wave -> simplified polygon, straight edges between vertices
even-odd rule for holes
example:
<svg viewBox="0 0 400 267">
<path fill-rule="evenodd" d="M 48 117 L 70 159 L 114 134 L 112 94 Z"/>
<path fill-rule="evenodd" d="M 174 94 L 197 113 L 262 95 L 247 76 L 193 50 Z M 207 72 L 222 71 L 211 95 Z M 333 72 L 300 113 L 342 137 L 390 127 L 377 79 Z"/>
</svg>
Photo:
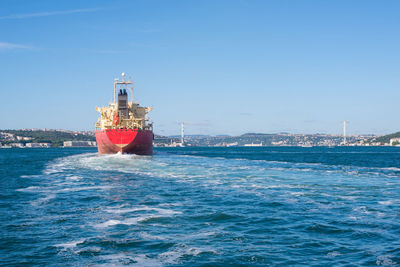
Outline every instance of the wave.
<svg viewBox="0 0 400 267">
<path fill-rule="evenodd" d="M 35 186 L 28 186 L 30 187 L 16 189 L 16 191 L 21 192 L 38 192 L 48 189 L 47 187 Z"/>
<path fill-rule="evenodd" d="M 98 266 L 122 266 L 124 265 L 150 267 L 159 267 L 163 266 L 162 262 L 160 260 L 152 258 L 145 254 L 129 255 L 125 253 L 120 253 L 116 254 L 104 255 L 100 257 L 107 262 Z"/>
<path fill-rule="evenodd" d="M 156 219 L 165 217 L 167 216 L 161 215 L 141 215 L 143 216 L 139 216 L 125 219 L 121 220 L 111 219 L 105 222 L 97 224 L 94 225 L 95 228 L 106 228 L 111 226 L 120 225 L 136 225 L 140 223 L 144 222 L 151 219 Z"/>
<path fill-rule="evenodd" d="M 232 171 L 249 170 L 253 170 L 256 168 L 261 168 L 266 171 L 270 170 L 300 172 L 319 172 L 330 173 L 335 172 L 347 174 L 354 176 L 370 175 L 390 177 L 400 177 L 400 168 L 394 167 L 365 167 L 342 165 L 331 165 L 319 163 L 296 163 L 284 161 L 253 160 L 245 159 L 219 159 L 200 156 L 163 155 L 159 157 L 155 156 L 151 157 L 147 156 L 128 155 L 124 154 L 104 155 L 99 155 L 96 153 L 88 153 L 79 155 L 71 156 L 59 162 L 49 166 L 44 173 L 51 173 L 51 170 L 58 169 L 57 172 L 61 169 L 80 168 L 101 171 L 114 171 L 142 175 L 148 175 L 158 177 L 162 177 L 181 178 L 183 174 L 188 178 L 199 178 L 207 174 L 202 172 L 209 171 L 211 167 L 216 171 L 221 171 L 226 172 L 226 167 L 233 167 Z M 237 161 L 247 161 L 246 167 L 233 163 Z M 194 158 L 197 162 L 192 162 Z"/>
<path fill-rule="evenodd" d="M 196 256 L 206 251 L 202 249 L 194 247 L 189 247 L 185 245 L 180 246 L 166 252 L 159 254 L 157 258 L 164 264 L 178 264 L 183 256 Z M 215 251 L 213 250 L 208 250 L 207 252 L 215 253 Z"/>
<path fill-rule="evenodd" d="M 391 255 L 381 255 L 379 256 L 378 256 L 376 261 L 376 265 L 389 266 L 398 266 L 398 263 L 391 259 L 394 257 Z"/>
<path fill-rule="evenodd" d="M 374 184 L 378 179 L 385 178 L 391 179 L 400 177 L 400 173 L 396 167 L 373 168 L 339 165 L 327 165 L 320 163 L 296 163 L 281 161 L 215 158 L 201 156 L 166 154 L 154 155 L 153 157 L 121 154 L 107 155 L 100 155 L 96 153 L 85 153 L 61 158 L 49 163 L 43 173 L 50 177 L 52 188 L 45 188 L 29 187 L 18 191 L 32 192 L 36 191 L 41 192 L 52 190 L 56 193 L 87 191 L 108 191 L 119 186 L 123 189 L 123 184 L 107 184 L 93 185 L 92 181 L 99 182 L 95 174 L 100 174 L 102 177 L 119 173 L 128 174 L 132 177 L 146 177 L 146 179 L 170 179 L 175 182 L 193 183 L 200 187 L 209 188 L 229 188 L 260 196 L 266 195 L 267 190 L 285 190 L 286 194 L 296 198 L 308 196 L 306 190 L 311 190 L 317 187 L 310 182 L 315 177 L 326 176 L 326 184 L 330 184 L 337 188 L 350 186 L 352 179 L 365 179 L 365 183 Z M 135 206 L 116 209 L 108 208 L 105 212 L 119 214 L 146 211 L 146 207 Z M 337 195 L 335 197 L 346 201 L 353 201 L 358 198 L 353 188 L 353 194 Z M 178 214 L 174 211 L 153 208 L 147 212 L 167 213 Z M 391 180 L 379 180 L 389 186 Z M 133 220 L 121 222 L 130 224 L 138 222 Z M 90 172 L 94 178 L 90 180 L 86 174 Z M 100 227 L 108 227 L 104 222 Z M 111 221 L 107 225 L 111 225 L 115 222 Z M 61 169 L 66 173 L 60 173 Z"/>
<path fill-rule="evenodd" d="M 214 249 L 197 247 L 192 247 L 182 244 L 167 251 L 154 256 L 143 254 L 137 254 L 121 253 L 110 255 L 104 255 L 100 257 L 108 262 L 103 265 L 106 266 L 117 264 L 137 266 L 159 266 L 179 264 L 182 263 L 183 258 L 190 257 L 195 257 L 203 253 L 218 254 Z"/>
<path fill-rule="evenodd" d="M 111 186 L 81 186 L 79 187 L 69 188 L 65 188 L 57 190 L 55 191 L 59 193 L 62 192 L 75 192 L 89 190 L 109 190 L 115 187 Z"/>
<path fill-rule="evenodd" d="M 94 225 L 95 228 L 104 228 L 121 224 L 124 225 L 135 225 L 147 221 L 151 219 L 156 219 L 174 216 L 178 214 L 182 214 L 182 212 L 166 209 L 158 208 L 154 207 L 140 206 L 141 207 L 123 208 L 109 208 L 104 211 L 116 214 L 124 214 L 128 213 L 142 211 L 140 212 L 147 211 L 156 212 L 154 213 L 137 214 L 135 217 L 125 218 L 120 220 L 116 219 L 112 219 L 105 221 L 107 222 L 99 223 Z"/>
<path fill-rule="evenodd" d="M 381 205 L 386 205 L 384 206 L 388 205 L 392 205 L 394 203 L 393 200 L 388 200 L 384 201 L 379 201 L 377 202 Z"/>
<path fill-rule="evenodd" d="M 145 206 L 137 206 L 139 207 L 125 208 L 109 208 L 105 210 L 106 212 L 113 213 L 121 214 L 125 213 L 129 213 L 139 211 L 155 211 L 159 213 L 157 214 L 168 215 L 182 214 L 182 212 L 171 210 L 169 209 L 157 208 Z"/>
<path fill-rule="evenodd" d="M 38 199 L 31 202 L 30 204 L 34 206 L 40 206 L 44 204 L 45 204 L 51 200 L 56 198 L 56 194 L 50 194 L 46 196 Z"/>
<path fill-rule="evenodd" d="M 79 244 L 85 243 L 86 239 L 79 239 L 77 240 L 71 241 L 66 243 L 62 243 L 54 245 L 52 246 L 57 247 L 61 247 L 64 251 L 68 249 L 72 249 L 76 247 Z"/>
</svg>

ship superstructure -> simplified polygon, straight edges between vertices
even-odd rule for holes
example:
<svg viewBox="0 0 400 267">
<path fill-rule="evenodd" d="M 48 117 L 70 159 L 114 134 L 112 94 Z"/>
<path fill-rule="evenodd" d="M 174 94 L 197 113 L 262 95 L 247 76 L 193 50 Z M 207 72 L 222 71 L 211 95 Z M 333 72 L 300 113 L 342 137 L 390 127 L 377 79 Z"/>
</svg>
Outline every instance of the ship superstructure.
<svg viewBox="0 0 400 267">
<path fill-rule="evenodd" d="M 108 107 L 97 107 L 96 110 L 101 114 L 96 125 L 96 138 L 100 154 L 109 154 L 118 152 L 135 154 L 148 155 L 152 155 L 153 128 L 152 123 L 149 123 L 148 112 L 153 109 L 150 107 L 143 107 L 133 101 L 133 95 L 134 91 L 133 82 L 129 80 L 125 80 L 125 74 L 122 72 L 122 80 L 115 79 L 114 84 L 114 101 L 110 103 Z M 129 102 L 129 93 L 131 94 Z"/>
</svg>

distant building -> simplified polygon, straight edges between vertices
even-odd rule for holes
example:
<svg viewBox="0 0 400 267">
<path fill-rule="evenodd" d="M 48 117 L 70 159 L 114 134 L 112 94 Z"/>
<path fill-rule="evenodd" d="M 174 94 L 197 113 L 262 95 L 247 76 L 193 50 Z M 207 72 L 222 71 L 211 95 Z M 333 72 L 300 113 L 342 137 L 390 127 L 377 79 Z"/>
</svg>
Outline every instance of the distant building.
<svg viewBox="0 0 400 267">
<path fill-rule="evenodd" d="M 16 136 L 17 140 L 20 141 L 22 140 L 27 141 L 32 140 L 32 137 L 28 137 Z"/>
<path fill-rule="evenodd" d="M 51 144 L 49 143 L 27 143 L 26 146 L 28 148 L 47 148 L 51 147 Z"/>
<path fill-rule="evenodd" d="M 244 144 L 245 147 L 261 147 L 263 145 L 262 142 L 260 143 L 254 143 L 248 144 Z"/>
<path fill-rule="evenodd" d="M 400 145 L 400 138 L 391 138 L 390 140 L 390 144 L 391 146 L 396 145 Z"/>
<path fill-rule="evenodd" d="M 229 143 L 225 142 L 221 142 L 223 143 L 218 143 L 213 146 L 218 147 L 229 147 L 238 146 L 238 142 Z"/>
<path fill-rule="evenodd" d="M 11 143 L 10 146 L 16 148 L 24 148 L 24 144 L 20 143 Z"/>
<path fill-rule="evenodd" d="M 184 144 L 183 144 L 179 142 L 172 142 L 172 139 L 170 144 L 166 144 L 165 147 L 184 147 Z"/>
<path fill-rule="evenodd" d="M 231 143 L 225 143 L 226 148 L 227 147 L 238 146 L 238 142 L 235 142 Z"/>
<path fill-rule="evenodd" d="M 284 141 L 272 141 L 271 144 L 274 145 L 283 145 L 284 143 Z"/>
<path fill-rule="evenodd" d="M 92 141 L 65 141 L 63 144 L 64 147 L 92 147 L 96 146 L 96 142 Z"/>
<path fill-rule="evenodd" d="M 14 135 L 9 133 L 1 132 L 0 133 L 0 138 L 5 140 L 8 141 L 14 141 L 15 139 Z"/>
</svg>

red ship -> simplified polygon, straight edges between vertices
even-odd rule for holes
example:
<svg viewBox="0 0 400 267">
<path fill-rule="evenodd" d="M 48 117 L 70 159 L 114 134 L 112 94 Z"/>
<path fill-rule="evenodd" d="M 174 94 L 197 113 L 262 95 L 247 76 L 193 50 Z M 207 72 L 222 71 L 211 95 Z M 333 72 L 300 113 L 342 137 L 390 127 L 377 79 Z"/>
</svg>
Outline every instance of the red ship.
<svg viewBox="0 0 400 267">
<path fill-rule="evenodd" d="M 124 72 L 120 82 L 117 78 L 114 82 L 114 102 L 110 103 L 108 107 L 99 107 L 95 109 L 101 113 L 101 115 L 96 124 L 96 138 L 99 154 L 109 154 L 122 153 L 144 155 L 152 155 L 153 151 L 153 142 L 154 136 L 152 126 L 148 119 L 148 112 L 153 109 L 150 107 L 141 107 L 138 103 L 134 103 L 133 98 L 133 84 L 130 80 L 126 81 Z M 128 92 L 130 88 L 131 94 L 131 101 L 128 101 Z M 118 102 L 117 99 L 117 91 L 118 93 Z"/>
</svg>

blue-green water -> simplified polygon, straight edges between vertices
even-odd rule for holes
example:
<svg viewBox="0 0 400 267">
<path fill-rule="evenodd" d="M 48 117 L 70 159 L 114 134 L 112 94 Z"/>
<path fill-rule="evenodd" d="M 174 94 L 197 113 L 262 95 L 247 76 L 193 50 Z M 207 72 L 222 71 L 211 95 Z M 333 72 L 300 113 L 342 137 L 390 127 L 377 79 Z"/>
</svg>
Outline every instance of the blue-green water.
<svg viewBox="0 0 400 267">
<path fill-rule="evenodd" d="M 142 266 L 273 266 L 290 265 L 341 266 L 378 265 L 395 266 L 400 264 L 400 148 L 349 148 L 175 148 L 157 149 L 153 157 L 122 155 L 98 156 L 95 149 L 0 149 L 0 221 L 0 265 L 103 266 L 133 265 Z"/>
</svg>

